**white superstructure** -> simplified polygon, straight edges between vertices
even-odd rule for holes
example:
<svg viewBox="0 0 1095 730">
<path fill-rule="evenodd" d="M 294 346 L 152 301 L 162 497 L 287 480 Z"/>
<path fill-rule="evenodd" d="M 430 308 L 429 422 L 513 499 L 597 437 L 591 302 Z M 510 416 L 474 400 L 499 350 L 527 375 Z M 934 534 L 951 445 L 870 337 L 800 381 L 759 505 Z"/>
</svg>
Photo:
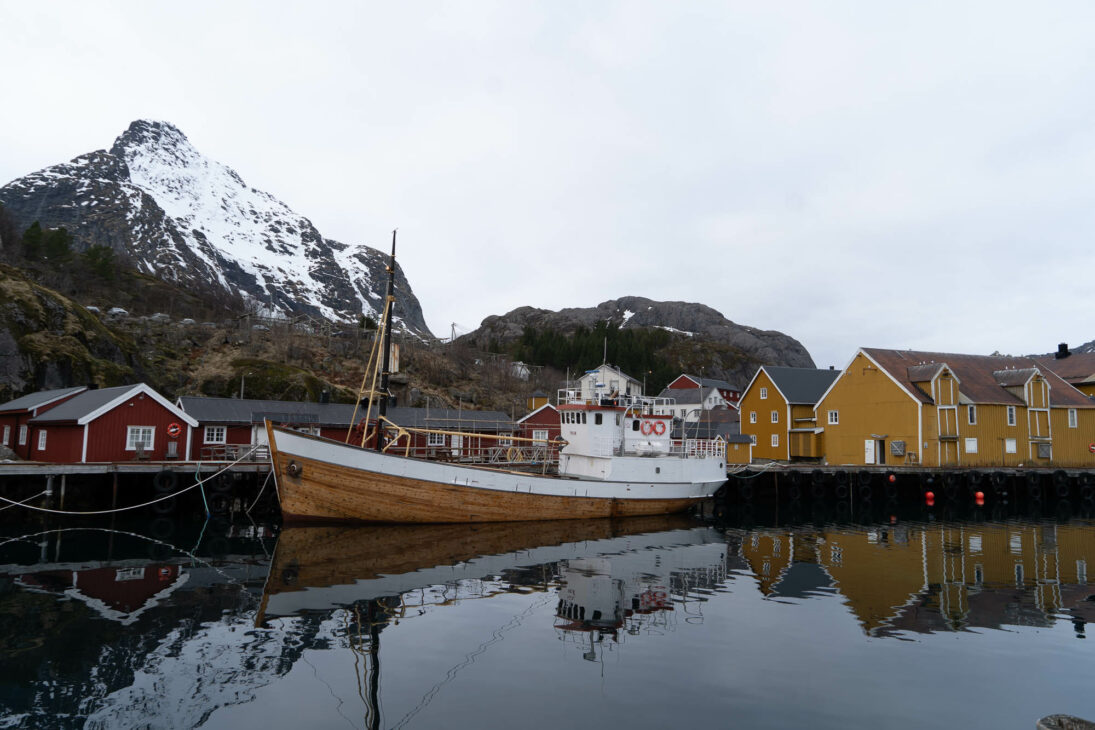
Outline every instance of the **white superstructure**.
<svg viewBox="0 0 1095 730">
<path fill-rule="evenodd" d="M 610 481 L 706 483 L 725 480 L 725 444 L 719 441 L 685 440 L 676 444 L 671 440 L 673 399 L 639 396 L 589 397 L 577 388 L 559 391 L 558 404 L 562 437 L 566 442 L 559 454 L 559 472 L 561 476 Z"/>
</svg>

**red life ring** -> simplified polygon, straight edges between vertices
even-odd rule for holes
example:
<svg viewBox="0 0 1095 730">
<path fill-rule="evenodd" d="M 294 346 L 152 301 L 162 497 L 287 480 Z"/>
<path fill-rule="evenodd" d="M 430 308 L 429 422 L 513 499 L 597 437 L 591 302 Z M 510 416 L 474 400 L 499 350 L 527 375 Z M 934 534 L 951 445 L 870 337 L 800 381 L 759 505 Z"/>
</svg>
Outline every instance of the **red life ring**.
<svg viewBox="0 0 1095 730">
<path fill-rule="evenodd" d="M 180 424 L 176 422 L 173 422 L 168 425 L 167 430 L 167 435 L 173 438 L 178 437 L 181 433 L 182 429 Z"/>
<path fill-rule="evenodd" d="M 654 423 L 644 420 L 641 424 L 641 430 L 642 434 L 647 435 L 651 435 L 654 431 Z"/>
<path fill-rule="evenodd" d="M 1094 454 L 1095 454 L 1095 443 L 1091 443 L 1089 446 L 1089 451 Z"/>
<path fill-rule="evenodd" d="M 654 433 L 657 435 L 661 435 L 665 433 L 666 427 L 665 423 L 662 421 L 657 421 L 654 425 Z"/>
</svg>

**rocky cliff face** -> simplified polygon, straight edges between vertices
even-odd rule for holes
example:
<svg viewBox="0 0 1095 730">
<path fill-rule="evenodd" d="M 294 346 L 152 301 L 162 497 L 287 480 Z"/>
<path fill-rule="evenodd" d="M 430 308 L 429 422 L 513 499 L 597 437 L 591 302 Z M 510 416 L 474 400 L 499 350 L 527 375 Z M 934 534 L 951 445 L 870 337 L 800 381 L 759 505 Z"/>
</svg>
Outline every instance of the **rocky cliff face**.
<svg viewBox="0 0 1095 730">
<path fill-rule="evenodd" d="M 557 312 L 529 307 L 518 308 L 504 315 L 494 315 L 484 319 L 479 329 L 459 339 L 485 350 L 492 342 L 505 345 L 520 337 L 525 327 L 556 330 L 562 333 L 572 333 L 580 326 L 591 328 L 601 322 L 608 322 L 622 328 L 650 327 L 663 329 L 676 334 L 673 351 L 666 354 L 678 360 L 682 370 L 694 369 L 697 375 L 701 363 L 706 376 L 745 385 L 761 364 L 801 367 L 815 367 L 813 360 L 801 343 L 785 334 L 736 324 L 706 305 L 681 302 L 658 302 L 640 297 L 624 297 L 604 302 L 592 308 L 569 308 Z"/>
<path fill-rule="evenodd" d="M 359 313 L 379 319 L 384 297 L 386 255 L 368 246 L 346 244 L 323 237 L 310 222 L 267 193 L 250 188 L 235 171 L 202 155 L 177 128 L 167 122 L 134 121 L 109 150 L 100 150 L 12 181 L 0 189 L 0 200 L 23 229 L 35 221 L 48 228 L 64 227 L 72 234 L 78 251 L 102 244 L 134 261 L 139 269 L 175 283 L 213 282 L 250 300 L 271 313 L 312 315 L 337 320 L 354 319 Z M 396 284 L 399 290 L 395 315 L 401 326 L 422 336 L 430 336 L 419 305 L 402 270 L 397 265 Z"/>
<path fill-rule="evenodd" d="M 111 331 L 85 309 L 53 291 L 35 284 L 10 267 L 0 266 L 0 402 L 29 392 L 92 383 L 108 386 L 128 383 L 147 375 L 141 368 L 136 343 Z"/>
</svg>

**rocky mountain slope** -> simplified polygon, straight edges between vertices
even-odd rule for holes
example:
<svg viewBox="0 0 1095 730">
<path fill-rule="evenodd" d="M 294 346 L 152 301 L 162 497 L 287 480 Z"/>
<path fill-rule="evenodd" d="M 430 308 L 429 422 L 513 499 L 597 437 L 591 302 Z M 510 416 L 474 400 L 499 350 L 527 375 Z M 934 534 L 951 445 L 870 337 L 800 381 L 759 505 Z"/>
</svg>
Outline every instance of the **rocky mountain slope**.
<svg viewBox="0 0 1095 730">
<path fill-rule="evenodd" d="M 657 328 L 674 334 L 673 344 L 665 355 L 675 360 L 681 370 L 727 380 L 745 385 L 761 363 L 795 367 L 815 367 L 811 356 L 796 339 L 777 331 L 762 330 L 734 323 L 712 308 L 702 304 L 679 302 L 663 302 L 632 296 L 604 302 L 592 308 L 568 308 L 557 312 L 529 307 L 521 307 L 506 314 L 487 317 L 478 329 L 459 339 L 480 349 L 509 345 L 521 337 L 526 327 L 554 330 L 564 334 L 571 334 L 580 327 L 590 329 L 603 322 L 625 329 L 632 328 Z M 606 354 L 610 363 L 614 355 L 610 352 Z"/>
<path fill-rule="evenodd" d="M 351 320 L 362 314 L 378 319 L 383 305 L 386 254 L 367 246 L 346 244 L 323 237 L 310 222 L 271 195 L 248 186 L 235 171 L 202 155 L 179 129 L 166 122 L 141 120 L 133 122 L 108 150 L 95 151 L 23 177 L 0 187 L 0 200 L 22 228 L 38 220 L 44 228 L 65 228 L 72 234 L 77 252 L 102 244 L 133 261 L 138 269 L 184 286 L 189 282 L 215 282 L 228 291 L 240 294 L 266 312 L 286 315 L 307 314 L 334 320 Z M 397 323 L 420 336 L 430 336 L 419 305 L 403 272 L 397 265 Z"/>
</svg>

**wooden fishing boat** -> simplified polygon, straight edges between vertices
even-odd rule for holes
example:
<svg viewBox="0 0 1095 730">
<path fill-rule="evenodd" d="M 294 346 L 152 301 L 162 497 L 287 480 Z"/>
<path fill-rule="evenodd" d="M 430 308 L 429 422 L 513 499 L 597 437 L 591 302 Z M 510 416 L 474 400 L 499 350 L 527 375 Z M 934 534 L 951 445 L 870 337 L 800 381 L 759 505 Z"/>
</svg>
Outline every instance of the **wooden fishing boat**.
<svg viewBox="0 0 1095 730">
<path fill-rule="evenodd" d="M 350 521 L 384 523 L 492 522 L 641 516 L 679 512 L 712 495 L 726 482 L 725 444 L 698 440 L 675 444 L 670 440 L 672 400 L 616 394 L 607 397 L 583 395 L 579 390 L 563 389 L 558 398 L 563 441 L 550 445 L 558 450 L 558 473 L 538 473 L 480 465 L 412 458 L 393 449 L 405 437 L 410 444 L 408 429 L 386 420 L 395 244 L 394 237 L 383 321 L 358 399 L 370 403 L 364 419 L 360 441 L 344 443 L 266 424 L 272 468 L 284 519 L 288 522 L 315 521 Z M 380 406 L 375 422 L 369 419 L 374 401 Z M 476 439 L 484 435 L 431 431 Z M 506 442 L 530 441 L 507 436 Z"/>
</svg>

